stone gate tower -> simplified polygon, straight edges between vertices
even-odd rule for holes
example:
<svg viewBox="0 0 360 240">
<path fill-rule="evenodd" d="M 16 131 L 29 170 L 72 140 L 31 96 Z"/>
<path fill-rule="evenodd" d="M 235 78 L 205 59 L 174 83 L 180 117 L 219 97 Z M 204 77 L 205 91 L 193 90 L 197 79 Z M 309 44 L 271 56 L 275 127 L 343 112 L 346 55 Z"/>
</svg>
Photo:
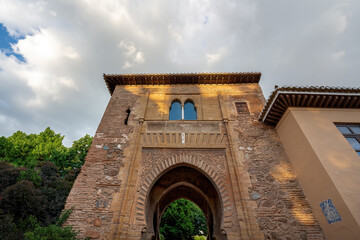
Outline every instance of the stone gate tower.
<svg viewBox="0 0 360 240">
<path fill-rule="evenodd" d="M 299 184 L 278 136 L 274 128 L 259 121 L 258 117 L 265 103 L 259 84 L 261 73 L 203 73 L 201 74 L 151 74 L 103 75 L 111 98 L 97 131 L 83 167 L 67 200 L 66 208 L 76 207 L 68 221 L 81 235 L 96 239 L 159 239 L 159 225 L 162 213 L 169 204 L 179 198 L 186 198 L 197 204 L 206 216 L 209 232 L 208 239 L 323 239 L 322 231 L 317 222 Z"/>
</svg>

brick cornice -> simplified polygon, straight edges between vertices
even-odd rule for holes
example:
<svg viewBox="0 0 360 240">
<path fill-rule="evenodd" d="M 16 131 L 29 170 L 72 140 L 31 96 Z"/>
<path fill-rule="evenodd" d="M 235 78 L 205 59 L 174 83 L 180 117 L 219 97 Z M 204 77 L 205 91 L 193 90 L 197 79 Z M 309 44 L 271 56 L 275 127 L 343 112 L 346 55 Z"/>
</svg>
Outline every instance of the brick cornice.
<svg viewBox="0 0 360 240">
<path fill-rule="evenodd" d="M 103 76 L 111 96 L 116 86 L 117 85 L 164 85 L 187 84 L 228 84 L 251 83 L 259 83 L 261 77 L 261 73 L 257 72 L 258 73 L 247 72 L 249 73 L 175 73 L 153 74 L 104 74 Z"/>
</svg>

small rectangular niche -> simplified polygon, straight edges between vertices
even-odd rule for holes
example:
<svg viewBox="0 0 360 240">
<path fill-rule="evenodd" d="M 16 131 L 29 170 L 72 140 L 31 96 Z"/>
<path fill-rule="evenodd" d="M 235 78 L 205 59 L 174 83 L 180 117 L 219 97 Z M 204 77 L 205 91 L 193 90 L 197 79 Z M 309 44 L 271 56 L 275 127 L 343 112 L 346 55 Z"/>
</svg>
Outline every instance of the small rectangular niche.
<svg viewBox="0 0 360 240">
<path fill-rule="evenodd" d="M 129 107 L 126 111 L 126 115 L 127 114 L 125 119 L 124 122 L 125 125 L 128 125 L 128 122 L 131 111 Z"/>
<path fill-rule="evenodd" d="M 246 102 L 236 102 L 235 104 L 238 114 L 249 114 L 249 111 L 248 106 Z"/>
</svg>

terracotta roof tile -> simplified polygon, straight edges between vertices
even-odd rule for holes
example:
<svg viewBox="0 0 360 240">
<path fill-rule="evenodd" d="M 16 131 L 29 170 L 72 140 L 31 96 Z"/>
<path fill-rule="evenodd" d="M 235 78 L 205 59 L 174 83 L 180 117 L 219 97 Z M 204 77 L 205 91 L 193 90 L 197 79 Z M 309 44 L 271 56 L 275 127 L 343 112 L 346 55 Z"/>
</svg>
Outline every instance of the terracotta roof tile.
<svg viewBox="0 0 360 240">
<path fill-rule="evenodd" d="M 271 94 L 258 119 L 269 124 L 276 125 L 286 111 L 288 107 L 304 107 L 327 108 L 360 108 L 360 88 L 329 87 L 319 86 L 307 86 L 303 87 L 287 86 L 275 89 Z"/>
</svg>

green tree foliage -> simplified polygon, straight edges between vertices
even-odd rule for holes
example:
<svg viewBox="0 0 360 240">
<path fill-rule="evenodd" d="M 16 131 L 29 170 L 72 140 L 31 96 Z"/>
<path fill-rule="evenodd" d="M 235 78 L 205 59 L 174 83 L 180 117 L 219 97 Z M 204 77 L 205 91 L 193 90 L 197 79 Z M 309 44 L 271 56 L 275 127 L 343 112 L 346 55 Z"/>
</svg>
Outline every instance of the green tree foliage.
<svg viewBox="0 0 360 240">
<path fill-rule="evenodd" d="M 14 223 L 14 218 L 12 215 L 6 214 L 0 214 L 0 239 L 5 240 L 13 240 L 22 239 L 23 233 L 24 232 L 19 231 L 19 230 L 15 222 Z"/>
<path fill-rule="evenodd" d="M 160 228 L 160 232 L 164 239 L 171 239 L 192 240 L 194 236 L 199 235 L 207 235 L 207 226 L 205 217 L 201 210 L 197 205 L 190 201 L 185 199 L 178 199 L 169 205 L 163 214 L 161 218 Z"/>
<path fill-rule="evenodd" d="M 7 138 L 5 137 L 0 137 L 0 239 L 24 239 L 24 232 L 30 232 L 26 239 L 75 239 L 73 231 L 69 228 L 62 229 L 58 224 L 53 225 L 63 209 L 67 197 L 84 161 L 86 155 L 92 141 L 92 137 L 86 135 L 73 143 L 73 146 L 69 148 L 62 145 L 62 141 L 64 137 L 48 128 L 45 131 L 38 134 L 26 134 L 20 131 Z"/>
<path fill-rule="evenodd" d="M 76 233 L 72 228 L 71 226 L 62 227 L 63 222 L 64 223 L 71 213 L 73 209 L 69 209 L 65 211 L 64 211 L 56 221 L 56 223 L 45 227 L 40 226 L 39 224 L 35 224 L 35 227 L 31 230 L 26 232 L 25 235 L 25 240 L 76 240 Z"/>
<path fill-rule="evenodd" d="M 46 227 L 42 227 L 38 224 L 37 226 L 33 231 L 25 233 L 25 240 L 76 240 L 76 233 L 70 226 L 62 227 L 55 225 L 50 225 Z"/>
<path fill-rule="evenodd" d="M 201 236 L 203 235 L 199 236 L 197 235 L 192 238 L 195 240 L 206 240 L 206 236 Z"/>
<path fill-rule="evenodd" d="M 72 155 L 74 159 L 73 162 L 73 167 L 75 167 L 75 168 L 79 166 L 81 167 L 83 163 L 89 148 L 91 144 L 93 139 L 94 138 L 87 134 L 86 135 L 78 140 L 74 141 L 72 147 L 71 146 L 70 151 L 71 157 Z"/>
<path fill-rule="evenodd" d="M 41 181 L 42 181 L 41 177 L 38 172 L 38 171 L 31 169 L 25 169 L 22 171 L 20 171 L 20 174 L 18 178 L 17 177 L 17 181 L 26 180 L 30 181 L 35 185 L 33 186 L 39 187 L 41 185 Z"/>
<path fill-rule="evenodd" d="M 5 160 L 7 160 L 7 156 L 12 156 L 17 155 L 12 151 L 15 151 L 15 147 L 14 149 L 13 145 L 10 140 L 9 140 L 5 137 L 1 136 L 3 137 L 0 137 L 0 159 Z"/>
<path fill-rule="evenodd" d="M 57 134 L 48 127 L 42 132 L 38 134 L 31 134 L 27 135 L 25 132 L 18 131 L 8 138 L 2 137 L 0 139 L 0 160 L 8 162 L 14 165 L 33 169 L 39 162 L 52 161 L 58 169 L 61 175 L 65 175 L 72 169 L 80 168 L 84 162 L 85 157 L 90 146 L 93 138 L 86 134 L 85 136 L 73 142 L 72 147 L 68 148 L 63 146 L 62 142 L 64 138 L 61 134 Z"/>
</svg>

